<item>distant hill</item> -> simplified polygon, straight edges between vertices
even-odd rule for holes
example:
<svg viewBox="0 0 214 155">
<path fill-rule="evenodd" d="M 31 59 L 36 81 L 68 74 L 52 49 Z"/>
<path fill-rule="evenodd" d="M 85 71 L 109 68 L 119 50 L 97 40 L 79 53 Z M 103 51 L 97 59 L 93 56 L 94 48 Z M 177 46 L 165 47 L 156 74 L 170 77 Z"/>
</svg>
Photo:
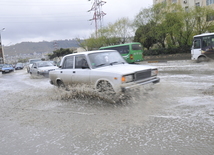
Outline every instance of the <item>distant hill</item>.
<svg viewBox="0 0 214 155">
<path fill-rule="evenodd" d="M 4 46 L 4 55 L 13 56 L 19 54 L 19 55 L 26 54 L 31 54 L 36 52 L 37 53 L 50 53 L 57 49 L 64 48 L 75 48 L 79 47 L 78 42 L 75 40 L 55 40 L 57 41 L 53 41 L 49 42 L 48 41 L 36 42 L 24 42 L 9 46 Z"/>
</svg>

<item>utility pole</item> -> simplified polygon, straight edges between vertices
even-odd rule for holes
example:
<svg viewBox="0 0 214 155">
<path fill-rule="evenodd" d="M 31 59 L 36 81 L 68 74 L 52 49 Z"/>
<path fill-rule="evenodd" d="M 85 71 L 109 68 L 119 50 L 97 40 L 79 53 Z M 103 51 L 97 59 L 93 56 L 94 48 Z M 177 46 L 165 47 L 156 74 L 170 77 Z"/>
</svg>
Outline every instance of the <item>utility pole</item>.
<svg viewBox="0 0 214 155">
<path fill-rule="evenodd" d="M 90 21 L 94 20 L 95 24 L 95 32 L 97 38 L 97 33 L 98 29 L 102 27 L 102 23 L 103 17 L 104 16 L 107 14 L 102 11 L 102 6 L 107 2 L 100 0 L 94 0 L 94 1 L 91 8 L 88 12 L 94 11 L 93 18 L 88 21 Z M 89 0 L 87 1 L 92 1 L 90 0 Z"/>
<path fill-rule="evenodd" d="M 4 52 L 2 44 L 1 36 L 1 32 L 5 30 L 5 28 L 2 28 L 0 31 L 0 64 L 4 64 L 5 63 L 4 60 Z"/>
</svg>

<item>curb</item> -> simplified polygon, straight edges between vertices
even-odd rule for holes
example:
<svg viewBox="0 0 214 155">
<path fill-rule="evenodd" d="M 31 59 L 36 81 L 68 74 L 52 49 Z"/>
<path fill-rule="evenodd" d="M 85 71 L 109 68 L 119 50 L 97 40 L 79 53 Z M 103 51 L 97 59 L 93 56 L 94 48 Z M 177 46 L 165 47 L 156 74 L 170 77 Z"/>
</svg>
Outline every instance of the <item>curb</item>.
<svg viewBox="0 0 214 155">
<path fill-rule="evenodd" d="M 147 60 L 140 62 L 138 62 L 138 64 L 147 63 L 174 63 L 175 62 L 180 63 L 189 62 L 193 62 L 193 60 L 189 60 L 185 59 L 186 60 Z"/>
</svg>

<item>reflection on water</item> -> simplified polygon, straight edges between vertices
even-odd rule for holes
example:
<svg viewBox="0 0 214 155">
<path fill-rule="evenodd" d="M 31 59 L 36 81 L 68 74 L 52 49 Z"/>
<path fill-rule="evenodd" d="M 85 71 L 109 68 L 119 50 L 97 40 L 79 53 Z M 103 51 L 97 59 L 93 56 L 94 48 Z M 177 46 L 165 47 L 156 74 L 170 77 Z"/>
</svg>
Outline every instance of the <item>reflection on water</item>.
<svg viewBox="0 0 214 155">
<path fill-rule="evenodd" d="M 111 96 L 111 95 L 96 92 L 85 86 L 77 86 L 70 88 L 70 91 L 61 90 L 49 84 L 48 79 L 42 78 L 32 78 L 26 73 L 16 72 L 12 74 L 4 75 L 0 81 L 1 86 L 0 103 L 1 126 L 0 130 L 1 136 L 0 154 L 107 154 L 122 154 L 126 155 L 135 154 L 143 155 L 152 154 L 162 154 L 160 155 L 173 154 L 177 155 L 184 154 L 192 155 L 201 154 L 213 154 L 214 150 L 214 104 L 213 69 L 211 63 L 187 63 L 179 64 L 175 63 L 159 64 L 161 82 L 155 85 L 146 85 L 137 90 L 123 94 Z M 206 67 L 206 71 L 202 70 Z"/>
</svg>

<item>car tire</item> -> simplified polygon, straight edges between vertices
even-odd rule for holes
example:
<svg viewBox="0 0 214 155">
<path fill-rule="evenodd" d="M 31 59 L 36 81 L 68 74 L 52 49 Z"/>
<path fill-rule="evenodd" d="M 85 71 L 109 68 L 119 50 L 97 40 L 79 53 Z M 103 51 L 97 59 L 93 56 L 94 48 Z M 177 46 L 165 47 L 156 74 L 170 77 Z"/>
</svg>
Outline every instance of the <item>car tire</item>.
<svg viewBox="0 0 214 155">
<path fill-rule="evenodd" d="M 61 80 L 59 80 L 58 82 L 57 80 L 57 85 L 59 89 L 63 89 L 64 90 L 69 91 L 69 90 Z"/>
<path fill-rule="evenodd" d="M 114 93 L 114 91 L 112 85 L 107 81 L 101 81 L 97 84 L 97 88 L 98 92 L 106 93 L 110 93 L 110 94 Z"/>
<path fill-rule="evenodd" d="M 197 60 L 198 63 L 207 61 L 207 58 L 204 56 L 200 56 Z"/>
</svg>

